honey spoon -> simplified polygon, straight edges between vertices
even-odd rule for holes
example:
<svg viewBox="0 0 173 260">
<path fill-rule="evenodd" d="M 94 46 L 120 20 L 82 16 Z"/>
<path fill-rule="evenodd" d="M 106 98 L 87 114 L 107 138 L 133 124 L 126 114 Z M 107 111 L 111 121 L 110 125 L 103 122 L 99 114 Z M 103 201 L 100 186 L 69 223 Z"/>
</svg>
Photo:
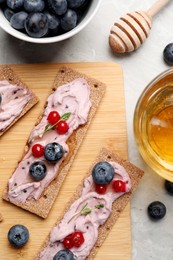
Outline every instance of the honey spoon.
<svg viewBox="0 0 173 260">
<path fill-rule="evenodd" d="M 131 52 L 135 50 L 141 46 L 147 38 L 151 29 L 152 25 L 152 19 L 164 6 L 170 2 L 170 0 L 158 0 L 146 11 L 137 11 L 128 13 L 124 16 L 122 17 L 112 26 L 111 31 L 109 37 L 109 44 L 113 51 L 117 53 L 120 53 Z"/>
</svg>

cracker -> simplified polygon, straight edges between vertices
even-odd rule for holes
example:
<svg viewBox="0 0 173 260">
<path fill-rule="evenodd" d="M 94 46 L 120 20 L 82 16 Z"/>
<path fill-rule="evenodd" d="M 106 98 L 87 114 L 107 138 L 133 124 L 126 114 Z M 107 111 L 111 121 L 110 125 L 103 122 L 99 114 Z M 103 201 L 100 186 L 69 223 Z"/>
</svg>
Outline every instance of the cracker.
<svg viewBox="0 0 173 260">
<path fill-rule="evenodd" d="M 52 93 L 60 86 L 67 83 L 72 81 L 77 78 L 81 77 L 85 79 L 90 87 L 90 100 L 92 104 L 88 117 L 87 123 L 84 125 L 78 127 L 68 139 L 67 143 L 69 147 L 69 152 L 67 156 L 64 161 L 60 164 L 59 172 L 56 179 L 52 181 L 50 185 L 45 189 L 41 197 L 37 201 L 33 199 L 28 200 L 24 203 L 20 203 L 16 202 L 15 204 L 20 207 L 29 211 L 43 218 L 46 218 L 57 196 L 65 178 L 72 164 L 76 154 L 87 132 L 87 130 L 95 114 L 101 100 L 104 94 L 106 86 L 102 83 L 97 80 L 90 78 L 85 75 L 66 67 L 62 66 L 59 70 L 56 77 L 52 89 Z M 7 194 L 8 186 L 3 195 L 3 199 L 9 201 Z M 38 121 L 39 122 L 42 116 L 41 115 Z"/>
<path fill-rule="evenodd" d="M 114 201 L 111 214 L 107 220 L 103 225 L 99 227 L 98 234 L 98 238 L 88 257 L 85 259 L 90 260 L 94 258 L 98 250 L 101 246 L 111 230 L 122 212 L 129 201 L 138 184 L 144 173 L 142 170 L 132 164 L 128 161 L 121 158 L 118 155 L 111 151 L 105 148 L 103 148 L 94 162 L 87 173 L 84 179 L 91 174 L 92 169 L 96 163 L 97 163 L 101 161 L 116 162 L 123 166 L 129 175 L 131 182 L 132 187 L 130 191 L 131 192 L 126 193 Z M 56 221 L 55 226 L 59 224 L 62 219 L 64 215 L 68 210 L 72 203 L 80 197 L 81 192 L 83 188 L 83 180 L 79 186 L 69 202 L 68 202 L 64 212 L 63 213 L 60 218 Z M 49 241 L 49 237 L 48 235 L 45 242 L 41 248 L 41 249 L 35 259 L 36 260 L 40 260 L 40 256 L 39 256 L 43 249 L 48 245 Z"/>
<path fill-rule="evenodd" d="M 5 130 L 0 132 L 0 136 L 1 136 L 13 125 L 23 116 L 38 102 L 38 98 L 35 95 L 24 82 L 23 83 L 20 79 L 10 67 L 6 65 L 0 65 L 0 81 L 5 80 L 9 81 L 9 83 L 13 85 L 17 85 L 23 88 L 26 88 L 31 94 L 32 92 L 32 96 L 28 103 L 27 103 L 22 111 L 19 116 L 16 117 L 11 124 L 4 129 Z"/>
</svg>

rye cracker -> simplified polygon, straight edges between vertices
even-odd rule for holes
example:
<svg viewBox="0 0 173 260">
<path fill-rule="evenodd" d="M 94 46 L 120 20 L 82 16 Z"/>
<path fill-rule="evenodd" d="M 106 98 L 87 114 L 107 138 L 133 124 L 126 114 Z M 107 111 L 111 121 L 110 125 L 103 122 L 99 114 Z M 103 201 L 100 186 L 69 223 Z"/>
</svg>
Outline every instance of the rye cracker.
<svg viewBox="0 0 173 260">
<path fill-rule="evenodd" d="M 107 220 L 103 225 L 99 227 L 98 234 L 98 238 L 88 257 L 85 259 L 90 260 L 92 260 L 101 246 L 119 217 L 121 213 L 124 209 L 127 204 L 130 200 L 131 196 L 134 192 L 136 189 L 138 184 L 142 177 L 144 173 L 143 171 L 128 161 L 121 158 L 116 154 L 114 152 L 110 151 L 106 148 L 103 148 L 94 162 L 87 173 L 84 179 L 90 175 L 95 164 L 101 161 L 116 162 L 123 166 L 127 172 L 131 180 L 131 187 L 132 185 L 130 192 L 126 193 L 113 202 L 112 212 L 108 219 Z M 62 214 L 60 218 L 56 221 L 55 226 L 57 226 L 61 221 L 64 215 L 68 210 L 72 203 L 80 197 L 81 192 L 83 188 L 83 184 L 84 180 L 83 180 L 73 195 L 71 199 L 67 204 L 65 210 Z M 36 260 L 40 260 L 40 254 L 44 248 L 48 245 L 49 241 L 49 234 L 44 243 L 35 259 Z"/>
<path fill-rule="evenodd" d="M 81 77 L 85 79 L 90 87 L 90 100 L 92 104 L 88 117 L 87 123 L 84 125 L 78 127 L 68 139 L 67 143 L 69 147 L 69 152 L 67 156 L 60 166 L 58 175 L 44 191 L 41 197 L 37 201 L 33 199 L 28 200 L 24 203 L 19 203 L 17 202 L 14 204 L 37 215 L 43 218 L 47 217 L 52 206 L 59 192 L 65 178 L 74 160 L 76 154 L 83 140 L 87 133 L 87 130 L 94 116 L 104 94 L 106 88 L 105 84 L 104 84 L 97 80 L 89 77 L 85 75 L 73 70 L 73 69 L 62 66 L 58 71 L 57 75 L 53 84 L 51 94 L 60 86 Z M 3 199 L 9 201 L 7 192 L 8 190 L 8 185 L 5 190 L 3 195 Z M 42 115 L 38 118 L 38 124 L 42 116 Z M 25 151 L 21 159 L 26 155 Z M 30 145 L 27 142 L 26 146 Z M 23 150 L 26 151 L 27 147 Z"/>
<path fill-rule="evenodd" d="M 38 99 L 28 86 L 23 82 L 21 80 L 18 76 L 9 66 L 5 65 L 0 65 L 0 81 L 7 80 L 10 84 L 19 86 L 28 90 L 31 94 L 31 98 L 28 103 L 27 103 L 22 111 L 8 126 L 2 131 L 0 131 L 0 136 L 1 136 L 13 125 L 23 116 L 35 105 L 37 104 L 38 100 Z"/>
</svg>

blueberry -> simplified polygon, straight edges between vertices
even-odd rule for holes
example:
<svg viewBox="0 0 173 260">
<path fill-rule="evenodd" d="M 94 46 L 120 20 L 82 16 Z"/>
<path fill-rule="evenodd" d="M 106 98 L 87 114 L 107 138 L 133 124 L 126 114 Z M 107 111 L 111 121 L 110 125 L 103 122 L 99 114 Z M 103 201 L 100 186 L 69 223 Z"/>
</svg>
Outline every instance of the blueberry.
<svg viewBox="0 0 173 260">
<path fill-rule="evenodd" d="M 28 15 L 26 12 L 22 11 L 17 13 L 16 13 L 11 17 L 10 22 L 11 26 L 14 28 L 19 30 L 24 29 L 24 24 L 26 19 Z"/>
<path fill-rule="evenodd" d="M 12 244 L 14 247 L 19 248 L 23 246 L 28 242 L 29 236 L 29 232 L 27 228 L 25 226 L 21 225 L 16 225 L 11 227 L 8 233 L 8 239 L 11 245 Z"/>
<path fill-rule="evenodd" d="M 63 249 L 65 250 L 60 250 L 53 258 L 53 260 L 74 260 L 77 258 L 75 258 L 73 253 L 69 250 L 67 249 Z"/>
<path fill-rule="evenodd" d="M 167 191 L 170 195 L 173 195 L 173 182 L 167 181 L 166 179 L 165 183 L 165 187 Z"/>
<path fill-rule="evenodd" d="M 45 4 L 44 0 L 24 0 L 24 9 L 28 12 L 42 12 L 45 6 Z"/>
<path fill-rule="evenodd" d="M 58 15 L 62 15 L 66 13 L 67 9 L 67 0 L 49 0 L 48 2 L 50 9 Z"/>
<path fill-rule="evenodd" d="M 37 161 L 33 163 L 32 163 L 29 169 L 30 176 L 36 181 L 39 181 L 43 179 L 46 175 L 46 165 L 41 161 Z"/>
<path fill-rule="evenodd" d="M 164 59 L 167 64 L 169 65 L 173 65 L 173 43 L 169 43 L 171 44 L 168 44 L 165 48 L 163 52 Z"/>
<path fill-rule="evenodd" d="M 81 7 L 86 1 L 87 0 L 67 0 L 69 8 L 72 8 L 73 9 Z"/>
<path fill-rule="evenodd" d="M 48 28 L 50 29 L 54 29 L 59 28 L 60 24 L 60 21 L 58 17 L 57 17 L 53 14 L 47 11 L 46 11 L 43 13 L 47 16 L 48 24 Z"/>
<path fill-rule="evenodd" d="M 0 93 L 0 105 L 2 101 L 2 95 Z"/>
<path fill-rule="evenodd" d="M 5 8 L 3 12 L 4 12 L 4 15 L 9 22 L 11 18 L 15 13 L 14 11 L 8 8 Z"/>
<path fill-rule="evenodd" d="M 47 16 L 45 14 L 41 13 L 30 13 L 27 18 L 25 22 L 25 29 L 28 35 L 32 37 L 39 38 L 40 38 L 47 34 L 48 30 L 48 25 Z"/>
<path fill-rule="evenodd" d="M 5 0 L 0 0 L 0 4 L 5 2 Z"/>
<path fill-rule="evenodd" d="M 148 213 L 151 219 L 156 220 L 162 219 L 165 215 L 166 213 L 166 209 L 165 205 L 161 202 L 157 201 L 152 202 L 150 205 L 149 203 L 148 209 Z"/>
<path fill-rule="evenodd" d="M 64 153 L 63 147 L 59 144 L 55 142 L 47 144 L 44 151 L 44 155 L 46 159 L 50 162 L 55 163 L 61 159 L 63 157 Z"/>
<path fill-rule="evenodd" d="M 76 27 L 77 23 L 77 16 L 76 12 L 70 9 L 68 9 L 65 15 L 61 18 L 60 23 L 61 21 L 61 26 L 64 31 L 69 31 Z"/>
<path fill-rule="evenodd" d="M 12 10 L 16 10 L 21 8 L 23 5 L 24 0 L 7 0 L 6 2 L 8 7 L 12 9 Z"/>
<path fill-rule="evenodd" d="M 95 165 L 92 171 L 92 175 L 93 179 L 96 184 L 101 184 L 101 185 L 105 184 L 109 184 L 112 180 L 114 177 L 114 173 L 115 175 L 114 169 L 111 164 L 105 161 L 101 162 L 100 162 Z"/>
<path fill-rule="evenodd" d="M 81 21 L 84 17 L 88 8 L 90 1 L 91 0 L 86 0 L 83 5 L 79 8 L 75 9 L 76 13 L 77 13 L 77 17 L 78 17 L 77 23 L 80 23 Z"/>
</svg>

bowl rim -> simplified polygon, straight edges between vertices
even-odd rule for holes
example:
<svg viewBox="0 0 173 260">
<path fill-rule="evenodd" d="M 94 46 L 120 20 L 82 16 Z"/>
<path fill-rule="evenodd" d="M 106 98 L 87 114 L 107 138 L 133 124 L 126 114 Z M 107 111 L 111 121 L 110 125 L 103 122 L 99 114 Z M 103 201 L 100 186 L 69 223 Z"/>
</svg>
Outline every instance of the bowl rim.
<svg viewBox="0 0 173 260">
<path fill-rule="evenodd" d="M 168 76 L 168 75 L 173 73 L 173 67 L 168 69 L 160 73 L 151 80 L 144 89 L 141 93 L 138 99 L 135 109 L 136 111 L 136 108 L 140 103 L 146 93 L 150 90 L 153 85 L 154 85 L 164 77 Z"/>
<path fill-rule="evenodd" d="M 43 44 L 59 42 L 67 39 L 73 36 L 79 32 L 85 27 L 88 25 L 88 24 L 93 18 L 97 12 L 101 4 L 102 0 L 97 0 L 95 8 L 94 8 L 88 17 L 86 13 L 86 15 L 82 21 L 73 29 L 72 30 L 61 35 L 51 37 L 39 38 L 33 38 L 24 33 L 20 32 L 13 28 L 8 26 L 7 27 L 3 26 L 0 22 L 0 27 L 6 32 L 16 38 L 27 42 L 34 43 L 38 43 Z M 0 10 L 0 15 L 3 15 L 3 13 L 1 9 Z M 96 3 L 94 2 L 96 1 L 92 0 L 91 5 L 92 7 L 92 3 Z M 17 36 L 16 34 L 17 31 Z M 7 21 L 8 23 L 8 20 Z"/>
<path fill-rule="evenodd" d="M 144 147 L 139 136 L 139 129 L 141 125 L 141 122 L 139 122 L 139 109 L 142 101 L 145 96 L 148 92 L 148 91 L 152 89 L 153 86 L 162 79 L 169 75 L 173 74 L 173 68 L 170 68 L 166 70 L 157 75 L 154 79 L 150 81 L 141 93 L 136 104 L 133 117 L 133 130 L 135 139 L 138 149 L 139 152 L 146 164 L 160 176 L 165 179 L 171 181 L 173 181 L 173 172 L 170 170 L 165 168 L 161 165 L 162 168 L 159 168 L 155 159 L 147 154 L 147 151 L 144 152 Z M 151 165 L 151 160 L 154 163 L 152 164 Z"/>
</svg>

